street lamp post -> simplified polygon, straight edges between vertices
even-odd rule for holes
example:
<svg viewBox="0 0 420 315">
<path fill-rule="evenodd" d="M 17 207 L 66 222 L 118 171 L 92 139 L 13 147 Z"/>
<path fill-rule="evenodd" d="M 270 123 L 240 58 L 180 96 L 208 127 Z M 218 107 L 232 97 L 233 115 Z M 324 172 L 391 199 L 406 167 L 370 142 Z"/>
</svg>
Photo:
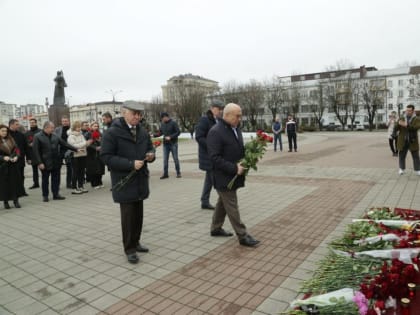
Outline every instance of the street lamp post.
<svg viewBox="0 0 420 315">
<path fill-rule="evenodd" d="M 116 111 L 115 96 L 119 93 L 124 92 L 121 90 L 115 91 L 111 89 L 111 90 L 106 91 L 106 92 L 111 94 L 112 95 L 112 99 L 113 107 L 114 115 L 115 117 L 117 113 Z"/>
</svg>

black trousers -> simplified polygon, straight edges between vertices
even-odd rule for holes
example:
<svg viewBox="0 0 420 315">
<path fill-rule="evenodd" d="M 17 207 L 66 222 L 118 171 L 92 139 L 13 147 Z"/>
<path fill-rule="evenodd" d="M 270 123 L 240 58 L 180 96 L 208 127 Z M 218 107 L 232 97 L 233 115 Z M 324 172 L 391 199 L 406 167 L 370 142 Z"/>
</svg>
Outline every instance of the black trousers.
<svg viewBox="0 0 420 315">
<path fill-rule="evenodd" d="M 57 169 L 47 170 L 43 170 L 41 171 L 42 175 L 42 193 L 43 197 L 48 197 L 49 193 L 49 178 L 51 175 L 51 190 L 54 198 L 55 197 L 59 195 L 60 175 L 60 170 L 59 168 Z"/>
<path fill-rule="evenodd" d="M 136 252 L 136 248 L 139 244 L 142 230 L 143 220 L 143 200 L 127 203 L 120 203 L 121 220 L 122 230 L 122 239 L 125 253 L 128 255 Z"/>
<path fill-rule="evenodd" d="M 102 175 L 89 175 L 89 179 L 91 183 L 91 186 L 94 187 L 98 186 L 103 185 L 102 179 Z"/>
<path fill-rule="evenodd" d="M 296 152 L 297 148 L 297 143 L 296 138 L 296 134 L 295 132 L 291 133 L 293 132 L 286 134 L 288 135 L 289 151 L 292 151 L 292 141 L 293 143 L 293 147 Z"/>
<path fill-rule="evenodd" d="M 72 179 L 71 183 L 72 189 L 81 188 L 83 188 L 84 184 L 86 169 L 86 158 L 84 155 L 83 157 L 79 157 L 73 158 L 71 163 L 72 167 Z"/>
<path fill-rule="evenodd" d="M 392 152 L 393 153 L 395 153 L 393 154 L 397 153 L 397 140 L 396 138 L 394 139 L 389 139 L 389 145 Z"/>
<path fill-rule="evenodd" d="M 37 165 L 30 165 L 32 166 L 33 178 L 33 185 L 35 186 L 39 186 L 39 173 Z"/>
</svg>

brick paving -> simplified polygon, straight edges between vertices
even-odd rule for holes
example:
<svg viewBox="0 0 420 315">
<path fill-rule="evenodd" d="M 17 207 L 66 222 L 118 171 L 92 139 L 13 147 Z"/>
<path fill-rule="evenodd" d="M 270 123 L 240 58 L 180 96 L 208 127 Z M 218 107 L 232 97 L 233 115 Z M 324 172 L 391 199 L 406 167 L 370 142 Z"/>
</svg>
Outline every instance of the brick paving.
<svg viewBox="0 0 420 315">
<path fill-rule="evenodd" d="M 246 187 L 239 191 L 240 212 L 250 232 L 262 242 L 258 248 L 244 248 L 233 238 L 213 238 L 208 235 L 212 212 L 200 209 L 199 198 L 204 174 L 198 170 L 196 159 L 196 144 L 189 140 L 180 143 L 180 155 L 183 178 L 176 180 L 172 163 L 170 167 L 170 179 L 159 181 L 162 165 L 160 156 L 151 168 L 151 197 L 145 204 L 145 217 L 143 243 L 152 249 L 150 253 L 141 255 L 139 265 L 128 265 L 122 251 L 119 212 L 110 195 L 108 174 L 104 177 L 107 188 L 79 196 L 71 195 L 69 190 L 61 189 L 67 200 L 42 203 L 40 191 L 29 190 L 30 196 L 22 199 L 22 209 L 0 210 L 0 314 L 255 314 L 275 314 L 285 309 L 296 296 L 300 281 L 309 277 L 317 261 L 327 252 L 327 243 L 342 232 L 348 222 L 371 206 L 395 206 L 420 209 L 418 178 L 409 170 L 405 176 L 397 176 L 397 160 L 389 154 L 385 133 L 351 132 L 339 133 L 309 133 L 298 136 L 299 152 L 295 153 L 268 151 L 257 172 L 250 172 Z M 216 194 L 212 192 L 212 203 L 216 202 Z M 228 221 L 225 228 L 232 230 Z M 28 172 L 27 185 L 31 184 Z"/>
</svg>

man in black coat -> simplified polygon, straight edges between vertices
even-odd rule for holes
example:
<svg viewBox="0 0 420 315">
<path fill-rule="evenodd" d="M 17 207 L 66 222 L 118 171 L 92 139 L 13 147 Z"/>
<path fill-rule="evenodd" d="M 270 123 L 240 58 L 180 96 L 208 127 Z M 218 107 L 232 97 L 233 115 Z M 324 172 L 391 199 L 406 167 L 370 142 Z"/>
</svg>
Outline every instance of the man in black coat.
<svg viewBox="0 0 420 315">
<path fill-rule="evenodd" d="M 124 250 L 129 263 L 136 264 L 139 260 L 136 252 L 149 252 L 148 248 L 140 244 L 140 240 L 143 222 L 143 200 L 147 199 L 149 195 L 149 172 L 147 166 L 148 162 L 153 162 L 155 158 L 155 151 L 149 135 L 139 124 L 144 108 L 141 103 L 127 101 L 123 103 L 122 117 L 115 119 L 110 128 L 105 131 L 102 139 L 100 156 L 109 168 L 111 173 L 112 191 L 113 201 L 120 204 L 122 232 Z M 127 182 L 121 189 L 116 189 L 115 185 L 123 180 Z M 129 174 L 133 175 L 128 181 L 127 178 Z"/>
<path fill-rule="evenodd" d="M 209 155 L 213 165 L 213 184 L 219 196 L 213 216 L 211 227 L 211 236 L 232 236 L 233 234 L 224 230 L 222 227 L 227 214 L 241 245 L 246 246 L 254 246 L 260 242 L 253 238 L 247 231 L 246 227 L 241 221 L 238 207 L 237 194 L 237 189 L 244 186 L 245 178 L 243 174 L 245 170 L 239 161 L 244 157 L 245 151 L 242 134 L 239 125 L 241 120 L 242 114 L 240 106 L 231 102 L 224 108 L 223 119 L 209 131 L 207 138 L 207 147 Z M 228 184 L 236 175 L 238 175 L 231 190 L 227 188 Z"/>
<path fill-rule="evenodd" d="M 217 120 L 221 118 L 221 115 L 224 107 L 222 102 L 218 100 L 214 100 L 211 104 L 210 108 L 207 112 L 205 116 L 201 117 L 196 127 L 195 134 L 195 138 L 198 143 L 199 168 L 206 172 L 203 188 L 201 196 L 201 208 L 213 210 L 215 207 L 210 204 L 210 196 L 212 185 L 212 164 L 209 157 L 207 147 L 207 143 L 206 139 L 209 131 L 217 122 Z"/>
<path fill-rule="evenodd" d="M 60 149 L 63 148 L 71 150 L 75 152 L 79 150 L 78 149 L 70 145 L 59 137 L 54 133 L 54 123 L 48 121 L 44 123 L 43 130 L 35 135 L 32 150 L 32 164 L 37 166 L 41 170 L 42 178 L 42 193 L 44 202 L 49 202 L 49 179 L 51 176 L 51 189 L 53 196 L 53 200 L 63 200 L 66 198 L 59 194 L 60 180 L 60 172 L 62 160 L 62 157 L 60 153 Z"/>
<path fill-rule="evenodd" d="M 180 165 L 178 157 L 178 138 L 180 134 L 180 130 L 178 125 L 175 121 L 170 118 L 168 113 L 164 112 L 161 115 L 161 119 L 160 134 L 163 135 L 163 154 L 164 170 L 163 174 L 159 179 L 165 179 L 169 177 L 168 173 L 168 169 L 169 155 L 171 152 L 175 165 L 176 173 L 177 173 L 176 177 L 181 179 Z"/>
<path fill-rule="evenodd" d="M 20 125 L 18 120 L 12 118 L 9 122 L 10 135 L 12 136 L 20 152 L 20 154 L 17 162 L 20 171 L 21 177 L 21 184 L 23 188 L 24 186 L 24 177 L 25 157 L 27 153 L 28 149 L 28 148 L 24 134 L 21 132 L 19 130 Z M 24 188 L 23 196 L 28 196 Z"/>
<path fill-rule="evenodd" d="M 32 163 L 32 149 L 34 138 L 37 133 L 41 132 L 41 130 L 37 125 L 37 119 L 33 118 L 29 120 L 30 126 L 30 128 L 25 134 L 26 141 L 28 149 L 26 157 L 27 163 L 31 165 L 32 166 L 33 180 L 33 184 L 29 189 L 39 188 L 40 187 L 39 182 L 39 176 L 38 167 Z"/>
<path fill-rule="evenodd" d="M 292 115 L 288 115 L 288 122 L 287 120 L 285 129 L 288 137 L 289 149 L 289 151 L 287 152 L 292 152 L 292 144 L 293 142 L 293 147 L 295 152 L 297 152 L 297 124 Z"/>
<path fill-rule="evenodd" d="M 54 131 L 55 134 L 60 138 L 67 143 L 68 135 L 68 131 L 70 128 L 70 121 L 68 117 L 64 115 L 61 119 L 61 126 L 58 126 Z M 66 159 L 65 163 L 66 165 L 66 187 L 70 189 L 72 188 L 71 182 L 72 180 L 72 170 L 71 159 Z M 65 155 L 65 153 L 67 150 L 63 145 L 60 150 L 61 159 L 63 160 Z"/>
</svg>

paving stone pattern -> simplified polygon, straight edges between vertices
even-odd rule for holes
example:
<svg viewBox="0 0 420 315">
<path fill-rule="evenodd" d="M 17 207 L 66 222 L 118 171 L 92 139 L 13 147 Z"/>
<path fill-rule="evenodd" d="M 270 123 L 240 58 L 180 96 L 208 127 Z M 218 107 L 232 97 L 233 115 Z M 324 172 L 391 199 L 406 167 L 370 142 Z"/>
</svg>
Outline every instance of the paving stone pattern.
<svg viewBox="0 0 420 315">
<path fill-rule="evenodd" d="M 157 161 L 151 165 L 151 197 L 145 203 L 145 221 L 142 242 L 151 249 L 150 253 L 140 255 L 139 265 L 128 264 L 122 250 L 119 212 L 118 205 L 113 204 L 109 189 L 109 174 L 104 177 L 106 188 L 81 195 L 71 195 L 70 190 L 61 188 L 67 200 L 42 203 L 40 190 L 29 190 L 30 196 L 21 199 L 22 209 L 0 210 L 0 314 L 256 314 L 275 314 L 285 309 L 296 296 L 300 281 L 309 277 L 317 262 L 327 251 L 327 243 L 342 233 L 347 223 L 370 206 L 395 206 L 420 209 L 419 178 L 409 168 L 406 175 L 397 176 L 397 160 L 390 155 L 385 132 L 330 132 L 298 135 L 298 153 L 276 152 L 270 147 L 256 174 L 252 170 L 248 177 L 246 187 L 239 191 L 239 202 L 242 219 L 252 233 L 262 244 L 256 248 L 241 247 L 235 238 L 212 238 L 209 234 L 212 211 L 200 209 L 200 196 L 204 174 L 197 167 L 197 144 L 191 140 L 180 142 L 179 149 L 183 178 L 175 178 L 174 164 L 170 160 L 170 179 L 159 180 L 162 168 L 162 153 L 159 148 Z M 27 166 L 26 185 L 31 186 L 31 173 Z M 216 203 L 216 193 L 212 193 L 212 203 Z M 226 229 L 231 230 L 230 223 L 226 220 Z M 413 165 L 408 156 L 407 167 Z"/>
</svg>

